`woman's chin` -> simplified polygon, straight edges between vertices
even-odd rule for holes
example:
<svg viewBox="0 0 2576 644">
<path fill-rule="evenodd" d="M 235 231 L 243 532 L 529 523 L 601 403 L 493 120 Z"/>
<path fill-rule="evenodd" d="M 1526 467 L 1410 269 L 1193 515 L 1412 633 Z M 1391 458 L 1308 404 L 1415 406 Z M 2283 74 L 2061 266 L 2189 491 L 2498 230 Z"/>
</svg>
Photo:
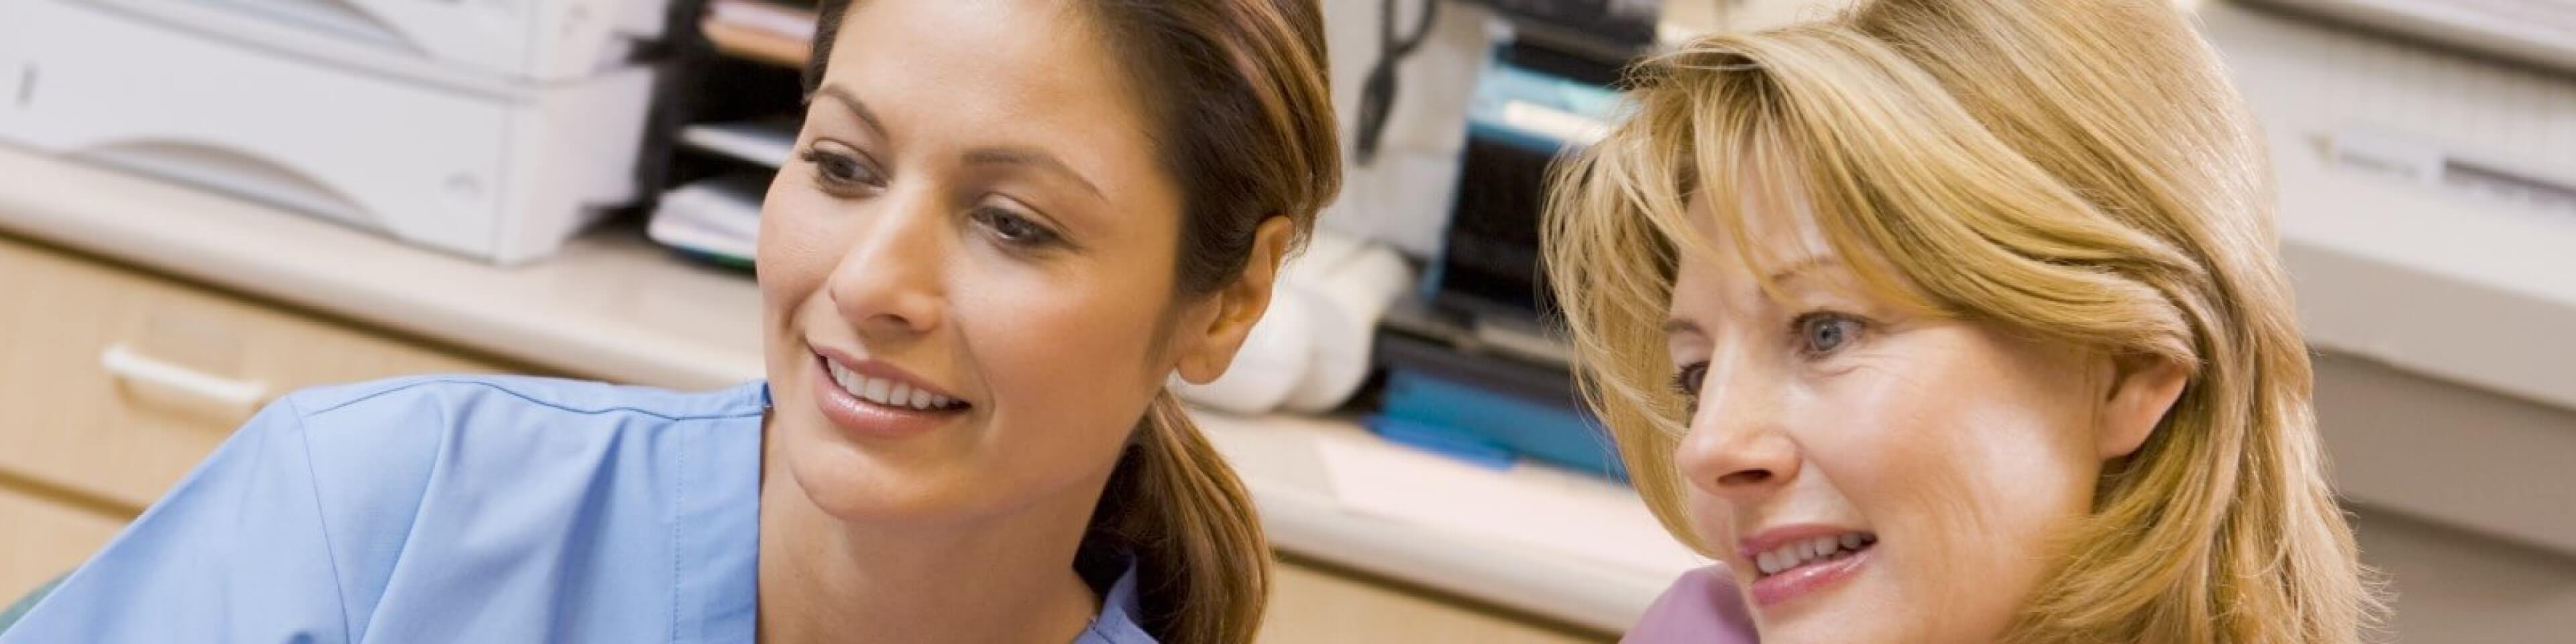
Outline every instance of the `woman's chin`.
<svg viewBox="0 0 2576 644">
<path fill-rule="evenodd" d="M 1877 587 L 1875 575 L 1862 573 L 1829 588 L 1821 588 L 1798 597 L 1755 609 L 1755 618 L 1763 644 L 1853 644 L 1922 642 L 1925 634 L 1917 620 L 1928 618 L 1914 608 L 1931 602 L 1908 603 L 1887 600 L 1884 588 Z"/>
<path fill-rule="evenodd" d="M 1758 631 L 1763 644 L 1915 644 L 1920 642 L 1919 633 L 1890 622 L 1891 616 L 1842 613 L 1831 611 L 1820 611 L 1782 619 L 1764 620 Z"/>
<path fill-rule="evenodd" d="M 943 473 L 956 472 L 958 468 L 900 458 L 848 442 L 819 436 L 803 441 L 790 440 L 770 453 L 782 462 L 770 465 L 786 469 L 787 482 L 819 511 L 845 522 L 909 522 L 946 520 L 971 511 L 971 491 Z"/>
</svg>

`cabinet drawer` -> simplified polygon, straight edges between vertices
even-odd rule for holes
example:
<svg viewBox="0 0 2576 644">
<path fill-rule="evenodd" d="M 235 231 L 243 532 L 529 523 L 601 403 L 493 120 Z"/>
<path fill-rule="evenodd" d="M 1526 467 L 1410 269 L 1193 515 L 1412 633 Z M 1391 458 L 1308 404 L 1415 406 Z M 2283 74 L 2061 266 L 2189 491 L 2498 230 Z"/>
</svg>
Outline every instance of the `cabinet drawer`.
<svg viewBox="0 0 2576 644">
<path fill-rule="evenodd" d="M 72 570 L 115 535 L 123 525 L 118 520 L 0 485 L 0 539 L 0 608 L 9 605 L 37 586 Z"/>
<path fill-rule="evenodd" d="M 492 371 L 483 364 L 17 240 L 0 235 L 0 469 L 139 512 L 204 457 L 261 404 L 295 388 L 412 373 Z"/>
<path fill-rule="evenodd" d="M 1587 633 L 1427 595 L 1291 560 L 1278 563 L 1273 570 L 1273 593 L 1257 641 L 1267 644 L 1335 643 L 1476 644 L 1605 644 L 1613 638 L 1605 634 Z"/>
</svg>

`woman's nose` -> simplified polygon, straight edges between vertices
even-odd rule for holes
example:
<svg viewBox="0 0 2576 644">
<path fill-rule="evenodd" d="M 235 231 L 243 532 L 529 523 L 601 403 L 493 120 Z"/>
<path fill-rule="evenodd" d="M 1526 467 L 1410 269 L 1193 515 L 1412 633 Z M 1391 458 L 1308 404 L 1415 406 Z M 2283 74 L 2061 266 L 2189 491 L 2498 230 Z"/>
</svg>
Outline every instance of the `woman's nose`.
<svg viewBox="0 0 2576 644">
<path fill-rule="evenodd" d="M 1702 381 L 1699 402 L 1690 419 L 1688 432 L 1675 450 L 1675 465 L 1692 485 L 1709 494 L 1734 503 L 1756 503 L 1777 491 L 1797 475 L 1803 457 L 1782 422 L 1781 378 L 1764 367 L 1741 360 L 1712 361 Z"/>
<path fill-rule="evenodd" d="M 929 332 L 942 322 L 944 299 L 942 291 L 949 251 L 953 246 L 942 200 L 923 194 L 906 195 L 901 191 L 886 194 L 874 212 L 852 215 L 870 218 L 851 238 L 827 285 L 830 299 L 842 317 L 857 328 L 863 339 L 896 339 Z"/>
</svg>

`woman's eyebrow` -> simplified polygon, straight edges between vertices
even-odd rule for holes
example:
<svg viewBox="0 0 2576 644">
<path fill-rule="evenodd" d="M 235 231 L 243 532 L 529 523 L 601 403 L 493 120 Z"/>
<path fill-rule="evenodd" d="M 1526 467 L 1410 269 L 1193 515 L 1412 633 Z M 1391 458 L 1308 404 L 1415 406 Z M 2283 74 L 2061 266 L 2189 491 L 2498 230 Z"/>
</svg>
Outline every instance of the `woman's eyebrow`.
<svg viewBox="0 0 2576 644">
<path fill-rule="evenodd" d="M 1769 274 L 1766 283 L 1776 286 L 1798 279 L 1803 278 L 1824 270 L 1841 267 L 1843 262 L 1837 257 L 1830 254 L 1819 254 L 1807 256 L 1790 262 Z"/>
<path fill-rule="evenodd" d="M 1695 321 L 1679 318 L 1672 318 L 1664 322 L 1661 327 L 1663 333 L 1668 340 L 1674 336 L 1681 335 L 1706 335 Z"/>
<path fill-rule="evenodd" d="M 1106 194 L 1097 186 L 1056 156 L 1042 150 L 1020 147 L 1002 147 L 998 148 L 979 148 L 966 151 L 964 161 L 967 166 L 1022 166 L 1047 171 L 1070 179 L 1096 196 L 1106 200 Z"/>
<path fill-rule="evenodd" d="M 1781 269 L 1769 273 L 1767 283 L 1775 287 L 1812 276 L 1814 273 L 1844 266 L 1839 258 L 1830 254 L 1815 254 L 1786 263 Z M 1706 336 L 1704 329 L 1694 320 L 1676 317 L 1667 319 L 1660 327 L 1668 342 L 1674 337 L 1683 335 Z"/>
<path fill-rule="evenodd" d="M 880 138 L 890 138 L 880 119 L 854 94 L 846 89 L 837 85 L 827 84 L 817 91 L 815 95 L 826 96 L 834 99 L 853 113 Z M 812 97 L 808 97 L 809 104 Z"/>
</svg>

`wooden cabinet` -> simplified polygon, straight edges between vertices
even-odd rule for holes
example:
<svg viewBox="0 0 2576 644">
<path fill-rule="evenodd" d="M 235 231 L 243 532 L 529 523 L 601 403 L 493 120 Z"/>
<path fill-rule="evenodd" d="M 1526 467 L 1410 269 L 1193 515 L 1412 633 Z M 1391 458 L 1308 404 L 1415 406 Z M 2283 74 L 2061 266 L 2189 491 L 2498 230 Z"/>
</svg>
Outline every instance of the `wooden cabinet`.
<svg viewBox="0 0 2576 644">
<path fill-rule="evenodd" d="M 1610 642 L 1613 637 L 1539 623 L 1516 615 L 1501 614 L 1481 606 L 1426 594 L 1409 588 L 1291 560 L 1279 563 L 1274 569 L 1272 599 L 1257 641 L 1267 644 L 1328 643 L 1479 644 L 1577 644 Z"/>
<path fill-rule="evenodd" d="M 0 572 L 0 605 L 33 583 L 71 568 L 202 459 L 261 404 L 295 388 L 412 373 L 491 371 L 483 363 L 0 235 L 0 549 L 8 559 Z"/>
<path fill-rule="evenodd" d="M 68 572 L 117 533 L 125 519 L 100 513 L 6 486 L 0 486 L 0 608 L 9 605 L 35 587 Z"/>
</svg>

